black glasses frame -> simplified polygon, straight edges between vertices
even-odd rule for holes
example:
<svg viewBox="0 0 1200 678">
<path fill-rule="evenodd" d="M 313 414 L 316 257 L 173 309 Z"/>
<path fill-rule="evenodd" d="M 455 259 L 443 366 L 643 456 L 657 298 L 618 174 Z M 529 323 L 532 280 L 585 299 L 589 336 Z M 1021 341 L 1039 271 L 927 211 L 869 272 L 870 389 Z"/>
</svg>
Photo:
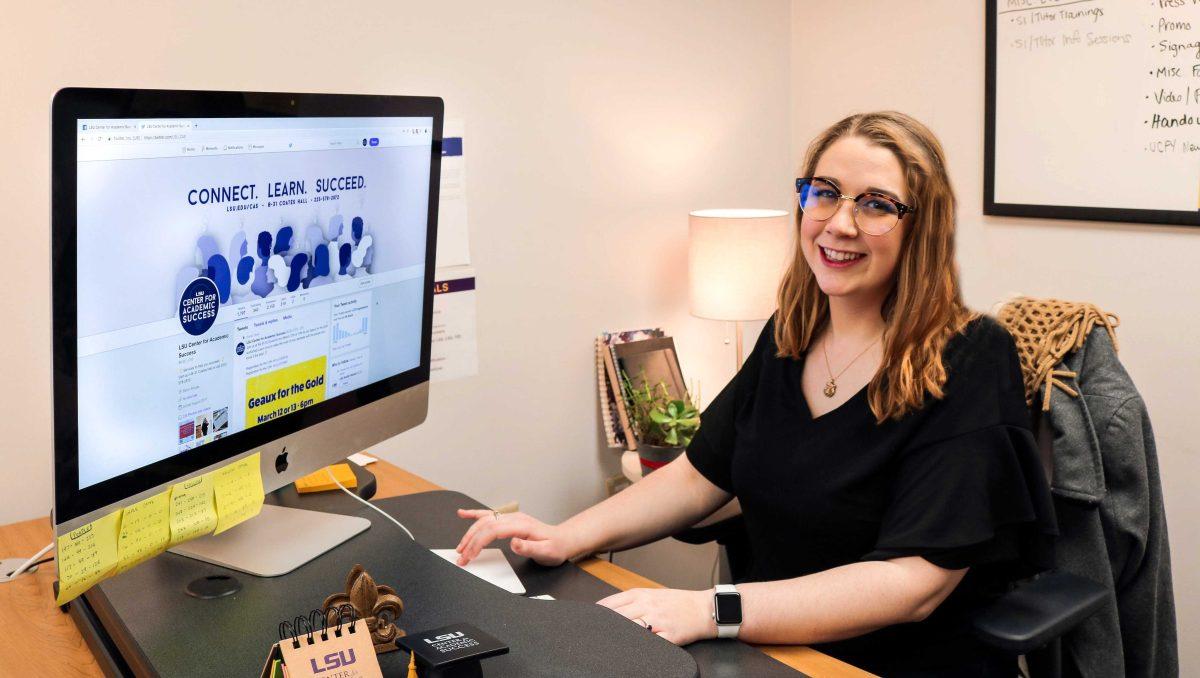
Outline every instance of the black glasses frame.
<svg viewBox="0 0 1200 678">
<path fill-rule="evenodd" d="M 838 192 L 838 200 L 850 200 L 855 205 L 855 224 L 858 225 L 857 218 L 858 201 L 867 196 L 876 197 L 888 201 L 897 209 L 897 223 L 907 215 L 916 214 L 916 208 L 905 204 L 888 195 L 875 191 L 865 191 L 856 196 L 848 196 L 841 193 L 841 189 L 835 182 L 823 177 L 805 177 L 796 179 L 795 187 L 799 204 L 803 212 L 803 205 L 800 201 L 802 189 L 805 183 L 810 183 L 815 180 L 820 180 L 833 186 Z M 833 217 L 832 213 L 829 218 L 819 219 L 812 217 L 818 221 L 824 221 Z M 890 229 L 878 235 L 882 235 L 892 230 Z"/>
</svg>

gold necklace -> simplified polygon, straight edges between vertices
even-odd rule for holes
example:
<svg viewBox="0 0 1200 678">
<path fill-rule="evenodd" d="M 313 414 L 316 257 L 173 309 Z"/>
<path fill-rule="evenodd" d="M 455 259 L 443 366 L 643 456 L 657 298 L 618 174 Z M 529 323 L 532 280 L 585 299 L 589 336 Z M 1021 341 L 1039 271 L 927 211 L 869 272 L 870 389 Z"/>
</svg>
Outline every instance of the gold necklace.
<svg viewBox="0 0 1200 678">
<path fill-rule="evenodd" d="M 835 376 L 833 375 L 829 361 L 827 349 L 827 341 L 822 340 L 822 346 L 828 373 L 830 376 L 829 380 L 825 386 L 823 392 L 827 398 L 832 398 L 836 395 L 837 389 L 836 379 L 841 377 L 851 365 L 860 358 L 882 338 L 882 334 L 874 340 Z"/>
</svg>

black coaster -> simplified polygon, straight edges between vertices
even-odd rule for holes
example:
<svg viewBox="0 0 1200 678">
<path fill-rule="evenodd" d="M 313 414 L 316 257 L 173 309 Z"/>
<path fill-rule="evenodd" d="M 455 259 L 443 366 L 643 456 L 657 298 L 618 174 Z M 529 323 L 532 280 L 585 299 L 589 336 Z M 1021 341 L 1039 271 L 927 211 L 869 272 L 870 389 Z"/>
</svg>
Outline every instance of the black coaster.
<svg viewBox="0 0 1200 678">
<path fill-rule="evenodd" d="M 480 660 L 489 657 L 507 653 L 510 649 L 504 643 L 469 624 L 457 623 L 425 631 L 409 634 L 397 640 L 397 644 L 415 653 L 423 678 L 477 678 L 483 675 Z"/>
</svg>

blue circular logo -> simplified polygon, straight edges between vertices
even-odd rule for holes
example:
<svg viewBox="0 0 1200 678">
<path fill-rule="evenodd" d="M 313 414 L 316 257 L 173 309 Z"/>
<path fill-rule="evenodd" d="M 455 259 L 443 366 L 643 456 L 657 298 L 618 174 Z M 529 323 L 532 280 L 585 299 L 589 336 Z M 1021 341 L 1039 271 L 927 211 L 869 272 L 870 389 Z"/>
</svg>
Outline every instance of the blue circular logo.
<svg viewBox="0 0 1200 678">
<path fill-rule="evenodd" d="M 193 280 L 185 289 L 179 304 L 179 319 L 184 330 L 189 334 L 195 336 L 201 335 L 208 331 L 215 322 L 219 305 L 219 299 L 218 290 L 215 283 L 209 278 L 200 277 Z"/>
<path fill-rule="evenodd" d="M 236 354 L 240 356 L 244 354 L 245 350 L 245 344 L 242 342 L 240 342 L 236 345 L 235 350 Z"/>
</svg>

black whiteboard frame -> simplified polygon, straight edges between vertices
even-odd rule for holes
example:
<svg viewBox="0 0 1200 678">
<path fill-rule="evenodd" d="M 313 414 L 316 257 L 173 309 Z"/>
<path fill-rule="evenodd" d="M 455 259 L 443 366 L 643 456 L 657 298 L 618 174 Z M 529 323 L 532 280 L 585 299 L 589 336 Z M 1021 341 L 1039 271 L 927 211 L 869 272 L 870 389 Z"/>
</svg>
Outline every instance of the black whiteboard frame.
<svg viewBox="0 0 1200 678">
<path fill-rule="evenodd" d="M 986 0 L 986 34 L 985 39 L 986 61 L 985 86 L 985 137 L 983 215 L 1096 221 L 1123 222 L 1188 226 L 1200 226 L 1200 209 L 1195 211 L 1159 210 L 1005 203 L 995 202 L 996 90 L 997 43 L 997 20 L 998 0 Z"/>
</svg>

